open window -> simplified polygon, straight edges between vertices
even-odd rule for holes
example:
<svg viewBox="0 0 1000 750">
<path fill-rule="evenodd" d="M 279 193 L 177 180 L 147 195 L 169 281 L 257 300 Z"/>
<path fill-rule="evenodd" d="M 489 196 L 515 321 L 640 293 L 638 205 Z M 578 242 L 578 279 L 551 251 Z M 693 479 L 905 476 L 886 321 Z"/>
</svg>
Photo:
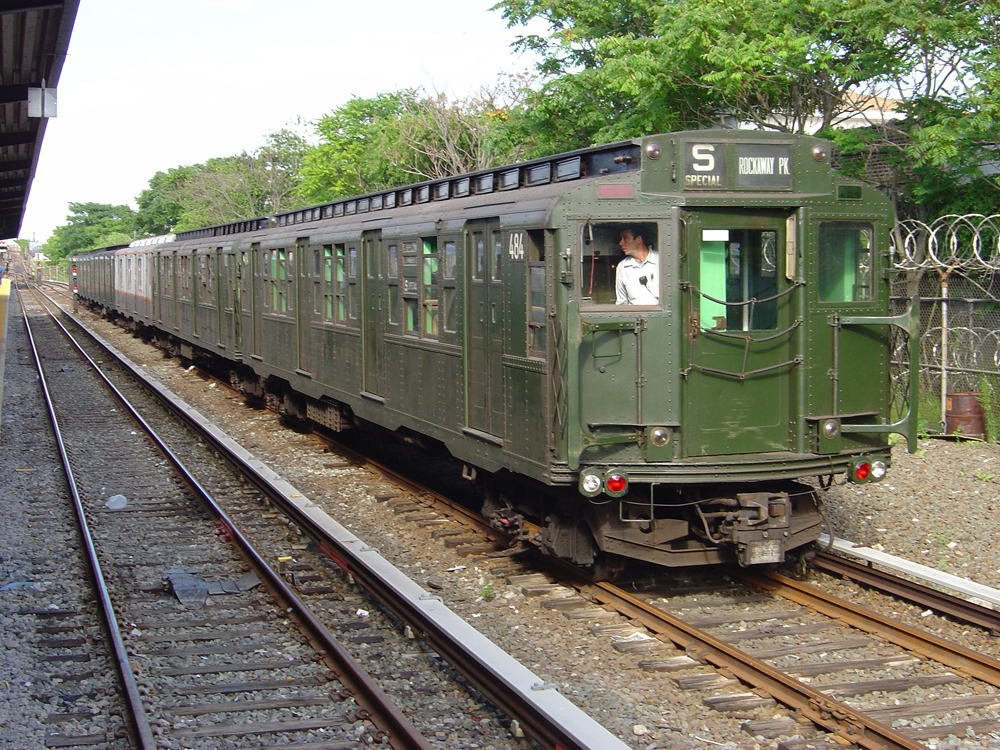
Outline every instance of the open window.
<svg viewBox="0 0 1000 750">
<path fill-rule="evenodd" d="M 778 290 L 778 235 L 774 229 L 740 229 L 706 229 L 702 231 L 700 247 L 700 320 L 703 328 L 720 331 L 769 330 L 777 328 Z"/>
<path fill-rule="evenodd" d="M 612 221 L 605 222 L 588 221 L 581 224 L 581 305 L 616 305 L 616 280 L 618 264 L 626 257 L 621 245 L 623 233 L 628 231 L 633 238 L 641 238 L 643 244 L 651 251 L 658 253 L 658 233 L 656 222 Z M 658 273 L 639 274 L 638 278 L 646 278 L 645 284 L 659 289 L 660 277 Z"/>
</svg>

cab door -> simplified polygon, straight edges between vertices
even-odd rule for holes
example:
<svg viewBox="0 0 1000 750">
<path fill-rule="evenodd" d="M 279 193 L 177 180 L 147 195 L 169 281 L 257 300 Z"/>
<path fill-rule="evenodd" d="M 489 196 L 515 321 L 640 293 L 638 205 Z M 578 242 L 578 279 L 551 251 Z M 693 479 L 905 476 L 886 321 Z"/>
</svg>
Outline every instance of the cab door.
<svg viewBox="0 0 1000 750">
<path fill-rule="evenodd" d="M 683 305 L 686 331 L 683 362 L 684 454 L 691 457 L 790 450 L 793 444 L 790 401 L 794 369 L 802 365 L 796 349 L 796 333 L 803 321 L 794 314 L 802 291 L 794 283 L 794 268 L 786 269 L 786 232 L 794 232 L 794 221 L 787 212 L 759 211 L 685 211 L 683 236 L 686 277 Z"/>
</svg>

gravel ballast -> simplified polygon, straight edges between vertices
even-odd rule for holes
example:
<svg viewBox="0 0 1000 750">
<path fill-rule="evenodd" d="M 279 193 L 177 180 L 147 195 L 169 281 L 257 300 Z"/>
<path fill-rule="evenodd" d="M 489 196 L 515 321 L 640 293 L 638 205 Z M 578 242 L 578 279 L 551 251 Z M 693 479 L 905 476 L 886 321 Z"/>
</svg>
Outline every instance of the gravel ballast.
<svg viewBox="0 0 1000 750">
<path fill-rule="evenodd" d="M 773 748 L 775 743 L 742 733 L 739 721 L 707 710 L 697 695 L 677 689 L 669 678 L 636 670 L 633 658 L 614 651 L 607 640 L 590 635 L 585 625 L 567 625 L 566 619 L 497 580 L 487 569 L 456 561 L 419 530 L 389 526 L 390 513 L 360 486 L 337 487 L 338 472 L 323 468 L 328 461 L 307 436 L 281 429 L 272 413 L 247 411 L 240 398 L 211 385 L 114 326 L 98 324 L 101 334 L 214 421 L 315 500 L 324 499 L 333 515 L 414 578 L 442 595 L 450 606 L 498 644 L 582 706 L 599 721 L 636 748 Z M 989 585 L 1000 586 L 1000 550 L 993 540 L 998 539 L 996 507 L 1000 506 L 1000 447 L 980 443 L 921 440 L 916 455 L 908 455 L 903 444 L 893 448 L 893 464 L 884 482 L 864 485 L 836 485 L 825 493 L 825 509 L 834 535 Z M 901 614 L 919 621 L 920 626 L 954 630 L 947 622 L 901 606 Z M 1000 740 L 982 737 L 956 744 L 938 743 L 938 748 L 1000 747 Z M 10 412 L 19 406 L 4 399 L 4 433 L 15 424 Z M 0 467 L 5 473 L 22 464 L 3 456 Z M 984 635 L 984 645 L 995 651 L 992 640 Z M 8 353 L 8 379 L 13 363 Z M 8 544 L 2 529 L 0 545 Z M 0 597 L 0 611 L 8 605 Z"/>
</svg>

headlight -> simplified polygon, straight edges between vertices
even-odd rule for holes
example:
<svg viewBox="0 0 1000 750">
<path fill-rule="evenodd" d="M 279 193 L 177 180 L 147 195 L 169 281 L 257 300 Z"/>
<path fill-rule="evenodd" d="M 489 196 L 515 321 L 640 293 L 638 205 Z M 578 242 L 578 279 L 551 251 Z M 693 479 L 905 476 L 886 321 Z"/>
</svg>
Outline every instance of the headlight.
<svg viewBox="0 0 1000 750">
<path fill-rule="evenodd" d="M 579 485 L 581 494 L 588 497 L 593 497 L 600 493 L 602 488 L 602 478 L 598 474 L 591 472 L 585 472 L 580 476 Z"/>
<path fill-rule="evenodd" d="M 657 447 L 662 447 L 668 445 L 670 438 L 670 431 L 664 427 L 655 427 L 650 431 L 649 436 L 650 442 Z"/>
<path fill-rule="evenodd" d="M 827 439 L 833 439 L 840 433 L 840 427 L 838 421 L 835 419 L 828 419 L 823 422 L 821 428 L 823 437 Z"/>
<path fill-rule="evenodd" d="M 876 481 L 881 480 L 885 475 L 887 470 L 887 466 L 885 462 L 881 460 L 874 460 L 871 465 L 871 478 Z"/>
</svg>

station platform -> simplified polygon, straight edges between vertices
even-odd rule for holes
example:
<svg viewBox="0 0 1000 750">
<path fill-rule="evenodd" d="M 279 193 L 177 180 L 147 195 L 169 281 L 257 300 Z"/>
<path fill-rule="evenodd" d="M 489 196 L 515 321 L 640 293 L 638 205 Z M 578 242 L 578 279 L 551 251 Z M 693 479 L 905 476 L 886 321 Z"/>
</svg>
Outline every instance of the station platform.
<svg viewBox="0 0 1000 750">
<path fill-rule="evenodd" d="M 0 409 L 2 409 L 3 403 L 3 392 L 4 372 L 6 335 L 10 290 L 10 281 L 9 277 L 4 277 L 0 282 Z"/>
</svg>

